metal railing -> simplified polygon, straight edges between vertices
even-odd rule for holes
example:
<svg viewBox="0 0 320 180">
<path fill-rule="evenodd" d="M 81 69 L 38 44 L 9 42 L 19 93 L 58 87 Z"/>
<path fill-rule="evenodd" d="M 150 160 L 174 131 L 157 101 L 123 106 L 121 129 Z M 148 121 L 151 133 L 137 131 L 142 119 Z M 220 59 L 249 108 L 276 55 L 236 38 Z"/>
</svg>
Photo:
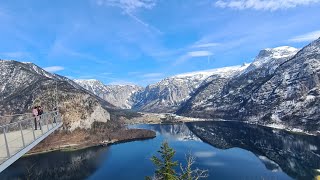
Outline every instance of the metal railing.
<svg viewBox="0 0 320 180">
<path fill-rule="evenodd" d="M 0 126 L 0 164 L 16 154 L 23 149 L 54 128 L 62 123 L 61 117 L 58 111 L 53 111 L 51 112 L 45 113 L 40 116 L 38 116 L 6 124 Z"/>
</svg>

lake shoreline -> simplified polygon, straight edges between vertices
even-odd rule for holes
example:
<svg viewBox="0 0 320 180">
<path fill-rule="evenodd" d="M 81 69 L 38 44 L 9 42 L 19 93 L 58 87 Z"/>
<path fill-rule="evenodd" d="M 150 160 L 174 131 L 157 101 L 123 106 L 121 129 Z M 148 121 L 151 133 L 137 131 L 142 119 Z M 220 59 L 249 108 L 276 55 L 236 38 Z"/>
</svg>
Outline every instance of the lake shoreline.
<svg viewBox="0 0 320 180">
<path fill-rule="evenodd" d="M 77 146 L 70 146 L 63 148 L 50 150 L 46 151 L 42 151 L 33 153 L 28 153 L 22 156 L 23 157 L 27 157 L 35 155 L 51 153 L 52 152 L 58 152 L 56 151 L 65 152 L 69 152 L 82 150 L 95 147 L 104 147 L 119 144 L 125 143 L 138 141 L 149 140 L 155 138 L 156 136 L 154 137 L 143 138 L 139 138 L 124 140 L 114 141 L 104 144 L 97 144 L 86 146 L 81 147 Z"/>
<path fill-rule="evenodd" d="M 23 156 L 24 157 L 35 155 L 48 153 L 58 151 L 76 151 L 93 147 L 104 146 L 109 146 L 123 143 L 136 141 L 152 139 L 156 137 L 156 135 L 153 136 L 146 137 L 142 137 L 144 138 L 139 137 L 124 139 L 121 140 L 115 139 L 98 143 L 94 143 L 89 145 L 79 144 L 74 145 L 72 144 L 61 147 L 48 150 L 41 151 L 28 153 Z M 312 136 L 319 136 L 320 134 L 312 134 L 307 132 L 301 131 L 297 131 L 284 128 L 280 128 L 282 127 L 280 126 L 262 125 L 246 121 L 227 120 L 221 119 L 212 120 L 210 119 L 204 119 L 190 118 L 190 119 L 186 121 L 182 121 L 164 122 L 160 121 L 144 122 L 129 123 L 126 125 L 132 125 L 151 124 L 149 125 L 156 124 L 178 124 L 183 123 L 204 122 L 236 122 L 264 127 L 273 129 L 278 130 L 283 130 L 292 133 L 305 135 Z"/>
<path fill-rule="evenodd" d="M 278 125 L 279 126 L 273 125 L 264 125 L 250 122 L 246 121 L 229 120 L 221 119 L 211 120 L 213 119 L 200 119 L 194 118 L 195 120 L 180 121 L 168 122 L 155 121 L 147 123 L 145 122 L 140 122 L 128 124 L 126 125 L 134 125 L 151 124 L 149 125 L 156 124 L 175 124 L 184 123 L 203 122 L 236 122 L 248 124 L 253 125 L 262 126 L 260 127 L 265 127 L 277 130 L 283 130 L 292 133 L 301 134 L 311 136 L 320 136 L 320 132 L 316 134 L 317 133 L 312 133 L 306 132 L 300 129 L 296 129 L 294 130 L 283 127 Z M 190 119 L 192 119 L 191 117 Z"/>
<path fill-rule="evenodd" d="M 215 177 L 218 179 L 233 179 L 233 177 L 272 177 L 276 179 L 311 179 L 319 175 L 318 166 L 319 158 L 317 149 L 320 147 L 319 140 L 320 137 L 306 136 L 301 134 L 284 131 L 258 125 L 253 125 L 237 121 L 229 122 L 216 120 L 215 122 L 183 123 L 168 123 L 154 124 L 150 125 L 146 124 L 123 127 L 127 134 L 123 131 L 119 132 L 127 138 L 115 141 L 101 142 L 101 144 L 92 144 L 89 146 L 76 147 L 70 133 L 68 136 L 70 140 L 70 147 L 64 147 L 53 152 L 51 151 L 40 152 L 23 157 L 3 174 L 3 179 L 14 179 L 14 177 L 25 177 L 31 172 L 36 174 L 39 179 L 55 179 L 73 177 L 80 179 L 90 178 L 95 179 L 130 179 L 129 176 L 133 176 L 142 178 L 146 175 L 154 173 L 150 158 L 157 153 L 158 148 L 164 140 L 170 141 L 170 147 L 174 148 L 177 154 L 177 160 L 184 162 L 185 154 L 192 150 L 193 156 L 197 157 L 198 167 L 208 169 L 211 177 Z M 155 131 L 157 136 L 153 139 L 145 138 L 134 138 L 133 134 L 128 141 L 128 135 L 134 132 L 143 132 L 143 129 Z M 231 169 L 236 169 L 236 175 L 230 177 L 228 172 Z M 286 159 L 293 159 L 294 167 L 287 163 Z M 138 162 L 139 168 L 130 166 Z M 302 171 L 297 172 L 295 167 L 301 167 Z M 56 134 L 60 140 L 61 138 L 60 134 Z M 34 167 L 31 171 L 27 167 Z M 225 166 L 221 167 L 222 162 Z M 125 170 L 126 173 L 120 173 Z M 218 164 L 220 168 L 216 168 Z"/>
<path fill-rule="evenodd" d="M 142 112 L 142 117 L 134 118 L 125 122 L 128 125 L 150 124 L 154 124 L 173 123 L 182 123 L 195 122 L 222 121 L 239 122 L 254 125 L 258 125 L 263 127 L 267 127 L 280 130 L 284 130 L 293 133 L 303 134 L 313 136 L 320 136 L 320 131 L 316 132 L 307 132 L 301 129 L 297 128 L 289 128 L 284 126 L 286 125 L 278 124 L 259 124 L 254 122 L 246 121 L 233 120 L 223 119 L 218 118 L 216 119 L 201 118 L 193 117 L 181 116 L 176 114 L 170 113 L 148 113 Z"/>
<path fill-rule="evenodd" d="M 44 154 L 52 152 L 61 151 L 76 151 L 93 147 L 104 146 L 108 146 L 116 144 L 124 143 L 129 142 L 144 140 L 152 139 L 156 137 L 156 133 L 155 132 L 151 130 L 141 129 L 130 129 L 128 130 L 123 130 L 118 132 L 118 134 L 132 133 L 133 135 L 129 136 L 126 138 L 124 138 L 119 135 L 118 138 L 114 138 L 109 140 L 106 140 L 91 142 L 86 141 L 81 143 L 71 143 L 60 146 L 48 148 L 46 147 L 31 151 L 23 156 L 24 157 L 32 156 L 33 155 Z"/>
<path fill-rule="evenodd" d="M 231 120 L 217 119 L 219 120 L 212 120 L 210 121 L 215 121 L 220 122 L 218 121 L 231 122 L 237 122 L 253 125 L 262 126 L 260 127 L 265 127 L 277 130 L 283 130 L 291 133 L 300 134 L 311 136 L 320 136 L 320 132 L 316 133 L 312 133 L 306 132 L 300 129 L 289 129 L 283 126 L 283 125 L 272 124 L 262 125 L 264 124 L 259 124 L 247 121 L 243 121 Z M 211 120 L 206 120 L 206 122 L 207 122 Z"/>
</svg>

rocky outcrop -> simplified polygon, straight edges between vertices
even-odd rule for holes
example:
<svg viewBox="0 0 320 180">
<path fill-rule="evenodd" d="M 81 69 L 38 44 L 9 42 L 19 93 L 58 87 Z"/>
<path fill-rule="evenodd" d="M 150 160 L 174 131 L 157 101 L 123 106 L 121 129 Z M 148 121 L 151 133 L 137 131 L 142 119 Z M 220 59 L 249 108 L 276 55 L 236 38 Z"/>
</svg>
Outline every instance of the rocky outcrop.
<svg viewBox="0 0 320 180">
<path fill-rule="evenodd" d="M 45 112 L 52 111 L 56 105 L 56 98 L 59 111 L 61 112 L 64 125 L 63 124 L 64 129 L 71 130 L 78 128 L 90 128 L 93 121 L 105 122 L 111 119 L 108 109 L 114 107 L 111 104 L 99 98 L 67 78 L 54 74 L 45 71 L 39 67 L 31 63 L 24 63 L 13 61 L 0 60 L 0 115 L 23 114 L 27 112 L 31 112 L 33 106 L 41 105 L 44 109 Z M 15 117 L 11 118 L 1 119 L 1 123 L 5 123 L 15 121 Z M 57 86 L 57 95 L 55 90 Z"/>
</svg>

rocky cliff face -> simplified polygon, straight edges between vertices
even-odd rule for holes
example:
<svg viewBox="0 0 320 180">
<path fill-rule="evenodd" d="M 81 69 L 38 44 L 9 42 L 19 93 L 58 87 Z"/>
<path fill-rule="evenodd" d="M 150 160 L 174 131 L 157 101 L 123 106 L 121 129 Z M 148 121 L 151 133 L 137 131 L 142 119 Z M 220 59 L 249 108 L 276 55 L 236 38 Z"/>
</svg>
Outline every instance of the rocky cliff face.
<svg viewBox="0 0 320 180">
<path fill-rule="evenodd" d="M 75 80 L 76 84 L 77 83 L 86 89 L 92 92 L 96 95 L 105 100 L 109 102 L 115 106 L 124 109 L 131 109 L 134 103 L 134 96 L 139 92 L 143 90 L 143 87 L 142 87 L 135 85 L 105 85 L 101 82 L 97 80 L 93 79 L 89 80 Z"/>
<path fill-rule="evenodd" d="M 23 114 L 27 112 L 31 112 L 32 106 L 41 105 L 44 109 L 44 111 L 52 111 L 55 106 L 55 100 L 56 96 L 55 91 L 57 84 L 57 96 L 58 108 L 62 115 L 64 123 L 64 129 L 71 130 L 78 128 L 90 128 L 92 123 L 95 121 L 106 122 L 110 119 L 110 115 L 107 109 L 113 107 L 112 105 L 87 91 L 72 81 L 64 77 L 50 73 L 31 63 L 24 63 L 13 61 L 0 60 L 0 115 Z M 2 118 L 0 123 L 11 122 L 17 119 L 14 118 Z"/>
<path fill-rule="evenodd" d="M 180 106 L 184 102 L 189 99 L 191 94 L 202 84 L 204 80 L 211 76 L 217 76 L 226 78 L 231 76 L 242 70 L 244 66 L 232 66 L 234 67 L 229 67 L 196 72 L 182 74 L 167 78 L 155 84 L 150 85 L 145 88 L 145 90 L 139 93 L 135 96 L 136 102 L 132 108 L 142 111 L 151 112 L 175 112 Z"/>
<path fill-rule="evenodd" d="M 320 132 L 320 126 L 319 122 L 320 116 L 320 85 L 319 81 L 320 75 L 320 38 L 298 52 L 298 54 L 296 49 L 285 47 L 278 48 L 261 51 L 257 58 L 248 68 L 241 73 L 227 80 L 214 80 L 200 87 L 194 95 L 177 113 L 190 116 L 210 118 L 219 118 L 241 120 L 259 123 L 265 125 L 280 125 L 292 129 L 298 129 L 315 133 Z"/>
</svg>

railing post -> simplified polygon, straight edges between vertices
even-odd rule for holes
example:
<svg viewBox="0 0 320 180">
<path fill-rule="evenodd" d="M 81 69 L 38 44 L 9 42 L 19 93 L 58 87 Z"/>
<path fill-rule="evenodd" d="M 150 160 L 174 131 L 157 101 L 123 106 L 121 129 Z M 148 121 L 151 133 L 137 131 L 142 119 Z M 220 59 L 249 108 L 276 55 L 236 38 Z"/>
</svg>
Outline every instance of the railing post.
<svg viewBox="0 0 320 180">
<path fill-rule="evenodd" d="M 21 122 L 19 122 L 20 130 L 22 139 L 23 147 L 25 147 L 25 143 L 22 129 Z"/>
<path fill-rule="evenodd" d="M 45 117 L 47 125 L 47 131 L 49 131 L 49 118 L 47 117 L 49 117 L 47 113 L 45 116 Z"/>
<path fill-rule="evenodd" d="M 57 118 L 60 124 L 61 121 L 62 123 L 61 115 L 58 111 L 57 114 Z"/>
<path fill-rule="evenodd" d="M 31 125 L 32 129 L 34 140 L 36 139 L 35 132 L 34 133 L 35 129 L 35 125 L 33 123 L 32 120 L 34 121 L 34 119 L 31 120 L 31 124 L 33 124 L 32 126 Z M 35 122 L 36 123 L 37 123 L 36 119 Z M 33 117 L 36 118 L 36 117 L 37 116 Z"/>
<path fill-rule="evenodd" d="M 53 120 L 51 124 L 52 128 L 54 128 L 54 122 Z M 54 118 L 55 118 L 55 117 L 54 116 Z"/>
<path fill-rule="evenodd" d="M 7 154 L 7 157 L 10 158 L 9 146 L 8 145 L 6 134 L 6 129 L 5 131 L 6 126 L 5 128 L 4 126 L 3 131 L 5 142 Z"/>
<path fill-rule="evenodd" d="M 42 135 L 43 135 L 43 129 L 41 123 L 42 119 L 42 115 L 40 115 L 39 118 L 39 124 Z"/>
</svg>

